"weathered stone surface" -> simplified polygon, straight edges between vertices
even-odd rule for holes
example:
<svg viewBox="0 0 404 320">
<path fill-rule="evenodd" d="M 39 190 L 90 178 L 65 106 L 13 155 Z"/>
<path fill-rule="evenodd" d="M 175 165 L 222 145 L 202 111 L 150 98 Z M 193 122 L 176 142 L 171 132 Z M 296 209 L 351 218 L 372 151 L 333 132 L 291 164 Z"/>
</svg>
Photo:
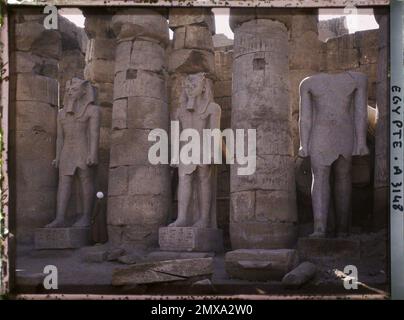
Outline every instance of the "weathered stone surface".
<svg viewBox="0 0 404 320">
<path fill-rule="evenodd" d="M 140 97 L 147 97 L 161 100 L 166 102 L 166 90 L 165 81 L 164 77 L 158 74 L 142 70 L 132 69 L 128 68 L 126 71 L 122 71 L 118 72 L 115 76 L 114 87 L 114 99 L 126 98 L 131 96 Z"/>
<path fill-rule="evenodd" d="M 134 9 L 127 9 L 118 11 L 112 18 L 112 28 L 119 39 L 148 38 L 156 40 L 165 45 L 168 44 L 169 39 L 168 30 L 168 24 L 166 19 L 161 15 L 155 11 L 150 9 L 132 8 Z"/>
<path fill-rule="evenodd" d="M 98 251 L 94 250 L 95 251 L 88 252 L 84 257 L 84 261 L 94 263 L 100 263 L 106 260 L 107 254 L 107 252 L 102 250 L 103 251 L 99 250 Z"/>
<path fill-rule="evenodd" d="M 114 261 L 116 260 L 120 257 L 124 255 L 125 255 L 125 250 L 122 248 L 113 248 L 115 249 L 110 249 L 107 253 L 107 261 Z"/>
<path fill-rule="evenodd" d="M 170 180 L 170 174 L 166 166 L 143 165 L 145 166 L 132 166 L 128 167 L 128 193 L 132 195 L 157 195 L 166 196 L 165 191 L 169 188 L 168 184 Z M 147 184 L 144 183 L 147 181 Z"/>
<path fill-rule="evenodd" d="M 235 8 L 230 9 L 230 17 L 229 21 L 231 29 L 236 32 L 236 29 L 244 24 L 253 20 L 261 19 L 262 20 L 273 20 L 278 21 L 285 25 L 288 29 L 291 27 L 292 17 L 291 12 L 286 11 L 282 8 Z"/>
<path fill-rule="evenodd" d="M 91 60 L 93 61 L 87 63 L 85 68 L 84 70 L 84 74 L 85 78 L 95 82 L 109 83 L 113 83 L 114 81 L 114 62 L 112 61 L 104 60 L 100 59 L 98 60 Z"/>
<path fill-rule="evenodd" d="M 31 46 L 31 50 L 33 54 L 44 57 L 48 58 L 59 59 L 62 53 L 62 41 L 60 32 L 53 30 L 45 30 L 41 35 L 41 36 L 34 41 Z"/>
<path fill-rule="evenodd" d="M 298 266 L 294 269 L 285 275 L 282 280 L 282 285 L 283 285 L 289 288 L 298 288 L 300 287 L 309 281 L 315 276 L 317 269 L 315 265 L 309 262 L 303 262 Z"/>
<path fill-rule="evenodd" d="M 128 127 L 128 118 L 127 114 L 128 112 L 127 99 L 123 98 L 125 99 L 119 99 L 114 101 L 112 115 L 112 129 L 127 129 Z"/>
<path fill-rule="evenodd" d="M 290 67 L 292 69 L 304 69 L 319 70 L 320 64 L 319 54 L 320 48 L 320 42 L 318 39 L 318 32 L 309 31 L 292 40 L 290 44 L 290 55 L 289 53 Z"/>
<path fill-rule="evenodd" d="M 232 73 L 233 55 L 233 51 L 215 51 L 215 66 L 216 76 L 220 81 L 232 80 Z"/>
<path fill-rule="evenodd" d="M 31 132 L 32 134 L 45 133 L 52 135 L 56 133 L 56 122 L 57 112 L 56 107 L 49 104 L 35 101 L 27 101 L 16 101 L 15 105 L 16 113 L 16 123 L 15 127 L 16 131 L 22 131 Z M 45 150 L 41 150 L 42 153 Z"/>
<path fill-rule="evenodd" d="M 167 103 L 162 100 L 152 98 L 144 97 L 132 97 L 128 97 L 127 123 L 127 127 L 137 129 L 150 129 L 152 130 L 157 128 L 166 130 L 168 132 L 169 121 L 168 116 L 168 108 Z"/>
<path fill-rule="evenodd" d="M 145 263 L 135 265 L 125 269 L 115 269 L 112 276 L 112 285 L 117 286 L 128 285 L 147 284 L 178 281 L 184 281 L 192 279 L 196 279 L 201 277 L 210 278 L 213 272 L 212 258 L 200 258 L 198 259 L 186 259 Z"/>
<path fill-rule="evenodd" d="M 108 60 L 114 60 L 115 57 L 116 41 L 115 39 L 101 38 L 93 38 L 95 39 L 90 39 L 87 43 L 86 58 L 85 56 L 86 63 L 90 62 L 90 61 L 99 59 Z"/>
<path fill-rule="evenodd" d="M 175 29 L 173 44 L 173 50 L 184 49 L 195 49 L 211 51 L 213 52 L 213 42 L 211 33 L 207 27 L 194 25 L 187 26 Z"/>
<path fill-rule="evenodd" d="M 169 8 L 169 27 L 175 30 L 180 27 L 191 25 L 199 25 L 207 27 L 210 30 L 211 34 L 215 34 L 215 22 L 213 13 L 210 8 L 198 8 L 195 7 L 191 8 Z"/>
<path fill-rule="evenodd" d="M 294 268 L 295 268 L 298 262 L 298 258 L 296 250 L 290 249 L 267 250 L 255 249 L 240 249 L 232 251 L 226 253 L 225 258 L 225 264 L 226 272 L 233 278 L 255 281 L 280 280 L 287 273 Z"/>
<path fill-rule="evenodd" d="M 17 286 L 22 287 L 30 287 L 43 286 L 43 282 L 46 275 L 47 274 L 41 273 L 29 273 L 25 271 L 21 270 L 16 270 L 16 282 Z"/>
<path fill-rule="evenodd" d="M 29 21 L 22 23 L 16 23 L 15 28 L 16 50 L 24 51 L 28 51 L 31 49 L 32 45 L 36 40 L 42 36 L 42 34 L 45 30 L 44 25 L 36 21 Z"/>
<path fill-rule="evenodd" d="M 110 38 L 112 34 L 111 25 L 111 16 L 106 14 L 87 14 L 84 10 L 85 18 L 86 16 L 85 23 L 85 27 L 84 29 L 89 38 L 97 38 L 95 37 L 104 38 Z"/>
<path fill-rule="evenodd" d="M 207 50 L 187 49 L 180 49 L 178 50 L 173 50 L 169 58 L 168 69 L 170 73 L 178 72 L 179 73 L 192 73 L 205 72 L 212 75 L 215 73 L 215 67 L 214 56 L 213 52 L 205 51 Z"/>
<path fill-rule="evenodd" d="M 17 77 L 16 101 L 33 101 L 47 103 L 56 106 L 58 105 L 58 84 L 57 80 L 50 78 L 42 76 L 31 74 L 18 74 Z"/>
<path fill-rule="evenodd" d="M 316 259 L 322 259 L 326 258 L 344 260 L 360 260 L 360 242 L 359 240 L 331 238 L 300 238 L 298 242 L 298 250 L 299 256 L 301 260 L 316 261 Z"/>
<path fill-rule="evenodd" d="M 97 88 L 97 100 L 98 104 L 102 107 L 112 107 L 113 103 L 113 84 L 111 83 L 95 83 L 93 86 Z M 110 127 L 112 126 L 107 126 Z"/>
<path fill-rule="evenodd" d="M 297 224 L 292 222 L 235 222 L 231 220 L 229 224 L 231 244 L 233 249 L 251 248 L 268 249 L 272 249 L 293 247 L 297 239 Z"/>
<path fill-rule="evenodd" d="M 199 251 L 203 252 L 216 251 L 223 251 L 222 233 L 221 229 L 188 227 L 165 227 L 159 229 L 159 245 L 161 250 L 174 251 Z"/>
<path fill-rule="evenodd" d="M 189 259 L 206 258 L 213 257 L 215 253 L 211 252 L 186 252 L 164 251 L 155 251 L 150 253 L 149 253 L 145 259 L 148 261 L 161 261 L 172 260 Z"/>
<path fill-rule="evenodd" d="M 36 230 L 35 235 L 35 249 L 58 249 L 77 248 L 89 245 L 90 243 L 90 239 L 89 228 L 80 228 L 41 228 Z"/>
<path fill-rule="evenodd" d="M 122 255 L 117 258 L 118 262 L 125 264 L 135 264 L 143 261 L 143 256 L 138 253 L 129 253 L 131 254 L 123 255 Z"/>
</svg>

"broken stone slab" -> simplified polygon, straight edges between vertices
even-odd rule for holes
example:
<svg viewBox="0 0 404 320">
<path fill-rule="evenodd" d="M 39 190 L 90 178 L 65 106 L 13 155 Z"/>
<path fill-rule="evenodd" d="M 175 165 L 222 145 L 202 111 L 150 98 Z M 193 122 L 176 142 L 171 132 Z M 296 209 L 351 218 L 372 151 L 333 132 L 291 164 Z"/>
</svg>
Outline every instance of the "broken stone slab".
<svg viewBox="0 0 404 320">
<path fill-rule="evenodd" d="M 210 228 L 182 227 L 163 227 L 159 229 L 159 245 L 161 250 L 166 251 L 188 251 L 211 252 L 211 251 L 218 252 L 223 251 L 223 235 L 222 230 L 218 229 Z"/>
<path fill-rule="evenodd" d="M 213 257 L 215 254 L 212 252 L 186 252 L 164 251 L 155 251 L 150 253 L 149 253 L 146 258 L 147 261 L 155 261 L 176 260 L 185 259 L 206 258 Z"/>
<path fill-rule="evenodd" d="M 265 249 L 240 249 L 228 252 L 225 254 L 225 268 L 230 277 L 246 280 L 255 281 L 281 280 L 284 275 L 296 267 L 298 260 L 297 252 L 293 249 L 275 249 L 271 250 Z"/>
<path fill-rule="evenodd" d="M 78 248 L 90 245 L 90 229 L 88 228 L 70 227 L 72 228 L 42 228 L 36 229 L 35 234 L 35 249 L 61 249 Z"/>
<path fill-rule="evenodd" d="M 300 238 L 298 241 L 298 251 L 300 259 L 314 262 L 320 259 L 335 259 L 360 260 L 360 241 L 358 240 L 338 238 Z"/>
<path fill-rule="evenodd" d="M 213 258 L 200 258 L 198 259 L 186 259 L 162 261 L 138 264 L 124 269 L 120 268 L 113 271 L 112 278 L 112 285 L 117 286 L 128 285 L 149 284 L 165 282 L 184 281 L 201 278 L 211 278 L 213 271 Z"/>
<path fill-rule="evenodd" d="M 283 277 L 282 282 L 283 285 L 288 288 L 298 288 L 300 287 L 312 279 L 315 275 L 317 271 L 317 267 L 313 263 L 307 262 L 303 262 L 298 266 Z"/>
</svg>

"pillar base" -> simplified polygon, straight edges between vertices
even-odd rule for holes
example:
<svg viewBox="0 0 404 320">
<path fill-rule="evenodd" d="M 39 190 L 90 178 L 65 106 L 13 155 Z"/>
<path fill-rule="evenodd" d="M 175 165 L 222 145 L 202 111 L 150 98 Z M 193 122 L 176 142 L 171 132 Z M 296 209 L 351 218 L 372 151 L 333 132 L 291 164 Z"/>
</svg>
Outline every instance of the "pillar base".
<svg viewBox="0 0 404 320">
<path fill-rule="evenodd" d="M 69 228 L 40 228 L 35 231 L 35 249 L 71 249 L 78 248 L 90 245 L 90 228 L 78 228 L 71 227 Z"/>
<path fill-rule="evenodd" d="M 213 228 L 180 227 L 163 227 L 159 229 L 159 241 L 160 249 L 164 251 L 188 251 L 211 252 L 211 251 L 218 252 L 223 251 L 223 237 L 222 230 Z"/>
</svg>

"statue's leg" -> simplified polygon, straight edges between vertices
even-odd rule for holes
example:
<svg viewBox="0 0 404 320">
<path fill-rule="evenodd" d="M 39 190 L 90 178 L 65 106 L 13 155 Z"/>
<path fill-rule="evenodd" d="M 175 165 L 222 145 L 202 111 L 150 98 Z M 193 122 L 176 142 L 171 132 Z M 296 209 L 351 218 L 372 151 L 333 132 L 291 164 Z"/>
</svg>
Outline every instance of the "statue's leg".
<svg viewBox="0 0 404 320">
<path fill-rule="evenodd" d="M 350 227 L 351 207 L 352 182 L 351 173 L 351 165 L 352 163 L 351 158 L 347 159 L 341 156 L 337 160 L 334 165 L 335 187 L 335 192 L 334 196 L 335 200 L 335 205 L 337 221 L 337 234 L 339 237 L 348 235 Z"/>
<path fill-rule="evenodd" d="M 67 226 L 66 218 L 66 214 L 71 194 L 72 185 L 74 180 L 74 176 L 60 175 L 59 178 L 57 197 L 57 207 L 56 218 L 50 223 L 45 226 L 49 228 L 63 227 Z"/>
<path fill-rule="evenodd" d="M 200 210 L 200 217 L 193 226 L 196 227 L 206 228 L 210 226 L 210 211 L 211 207 L 212 187 L 212 166 L 204 166 L 202 167 L 198 167 L 199 188 L 200 192 L 199 202 Z"/>
<path fill-rule="evenodd" d="M 314 237 L 325 237 L 326 233 L 327 221 L 328 214 L 330 201 L 330 178 L 331 166 L 326 166 L 317 163 L 312 159 L 311 163 L 313 180 L 311 193 L 314 219 L 314 232 L 309 236 Z"/>
<path fill-rule="evenodd" d="M 168 225 L 171 227 L 185 227 L 187 224 L 187 218 L 189 206 L 192 195 L 192 188 L 193 174 L 187 174 L 183 176 L 179 176 L 178 191 L 178 215 L 176 221 Z"/>
<path fill-rule="evenodd" d="M 82 196 L 81 195 L 83 213 L 82 215 L 73 226 L 76 227 L 88 227 L 90 226 L 92 207 L 93 209 L 93 202 L 95 194 L 94 187 L 94 183 L 93 174 L 91 168 L 83 170 L 84 169 L 78 169 Z"/>
</svg>

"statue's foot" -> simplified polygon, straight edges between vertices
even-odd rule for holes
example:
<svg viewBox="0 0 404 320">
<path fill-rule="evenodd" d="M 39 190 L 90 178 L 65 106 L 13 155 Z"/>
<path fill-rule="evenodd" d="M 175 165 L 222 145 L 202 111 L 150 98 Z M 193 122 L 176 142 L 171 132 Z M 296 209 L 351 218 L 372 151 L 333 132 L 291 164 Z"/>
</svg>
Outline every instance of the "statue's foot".
<svg viewBox="0 0 404 320">
<path fill-rule="evenodd" d="M 325 232 L 321 232 L 317 231 L 309 235 L 309 238 L 324 238 L 326 237 L 326 233 Z"/>
<path fill-rule="evenodd" d="M 176 221 L 168 225 L 168 227 L 186 227 L 186 223 L 187 224 L 185 220 L 179 219 L 176 220 Z"/>
<path fill-rule="evenodd" d="M 209 226 L 209 220 L 207 219 L 200 219 L 194 223 L 193 226 L 193 227 L 202 228 L 208 228 Z"/>
<path fill-rule="evenodd" d="M 90 218 L 85 216 L 82 216 L 80 219 L 73 224 L 73 227 L 79 227 L 83 228 L 91 226 L 90 225 Z"/>
<path fill-rule="evenodd" d="M 45 226 L 45 228 L 60 228 L 67 227 L 67 224 L 65 220 L 63 219 L 59 219 L 57 218 L 50 223 Z"/>
</svg>

